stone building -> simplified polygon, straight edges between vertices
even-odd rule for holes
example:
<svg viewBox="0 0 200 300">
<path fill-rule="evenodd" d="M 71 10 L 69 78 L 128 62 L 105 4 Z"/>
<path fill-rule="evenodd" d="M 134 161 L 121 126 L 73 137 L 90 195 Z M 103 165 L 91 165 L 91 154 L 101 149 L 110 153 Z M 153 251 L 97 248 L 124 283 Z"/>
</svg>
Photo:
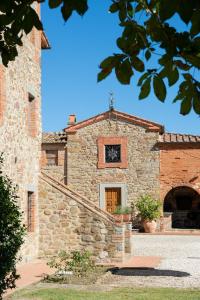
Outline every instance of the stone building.
<svg viewBox="0 0 200 300">
<path fill-rule="evenodd" d="M 113 212 L 118 205 L 125 206 L 131 206 L 141 195 L 149 194 L 163 202 L 163 217 L 160 224 L 167 229 L 176 228 L 200 228 L 200 180 L 199 176 L 200 168 L 200 137 L 196 136 L 166 133 L 163 126 L 152 122 L 111 109 L 111 110 L 77 123 L 75 115 L 70 115 L 68 125 L 61 134 L 51 133 L 44 133 L 42 147 L 42 169 L 46 172 L 86 198 L 104 211 Z"/>
<path fill-rule="evenodd" d="M 22 250 L 23 257 L 28 260 L 37 256 L 38 248 L 38 238 L 39 234 L 38 219 L 38 177 L 40 170 L 39 162 L 40 156 L 41 134 L 42 134 L 41 125 L 41 48 L 49 48 L 48 42 L 44 34 L 34 29 L 30 35 L 24 39 L 24 46 L 19 49 L 19 54 L 15 61 L 10 63 L 7 69 L 0 62 L 0 152 L 3 152 L 4 162 L 4 171 L 12 180 L 14 184 L 18 185 L 18 190 L 19 202 L 21 208 L 24 213 L 24 222 L 28 228 L 28 233 L 26 237 L 26 241 Z M 39 15 L 39 4 L 36 8 Z"/>
</svg>

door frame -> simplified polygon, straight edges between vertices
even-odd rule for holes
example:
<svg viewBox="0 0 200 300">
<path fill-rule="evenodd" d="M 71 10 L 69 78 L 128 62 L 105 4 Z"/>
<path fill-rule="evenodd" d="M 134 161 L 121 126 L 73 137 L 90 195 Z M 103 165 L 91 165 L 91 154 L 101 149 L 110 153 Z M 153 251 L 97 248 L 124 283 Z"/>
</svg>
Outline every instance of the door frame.
<svg viewBox="0 0 200 300">
<path fill-rule="evenodd" d="M 105 196 L 105 189 L 108 188 L 121 188 L 121 206 L 123 207 L 127 206 L 127 184 L 123 183 L 103 183 L 99 184 L 99 207 L 104 210 L 106 209 Z"/>
</svg>

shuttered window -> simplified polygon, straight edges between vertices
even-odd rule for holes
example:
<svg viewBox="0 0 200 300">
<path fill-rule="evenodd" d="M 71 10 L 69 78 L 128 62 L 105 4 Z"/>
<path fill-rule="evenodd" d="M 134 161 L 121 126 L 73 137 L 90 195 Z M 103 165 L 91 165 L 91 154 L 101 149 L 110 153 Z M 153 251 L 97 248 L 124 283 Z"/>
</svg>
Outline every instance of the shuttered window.
<svg viewBox="0 0 200 300">
<path fill-rule="evenodd" d="M 28 191 L 27 202 L 27 228 L 28 232 L 34 232 L 34 212 L 35 208 L 34 197 L 34 193 Z"/>
<path fill-rule="evenodd" d="M 57 166 L 58 164 L 58 151 L 56 150 L 46 150 L 46 155 L 47 165 L 50 166 Z"/>
</svg>

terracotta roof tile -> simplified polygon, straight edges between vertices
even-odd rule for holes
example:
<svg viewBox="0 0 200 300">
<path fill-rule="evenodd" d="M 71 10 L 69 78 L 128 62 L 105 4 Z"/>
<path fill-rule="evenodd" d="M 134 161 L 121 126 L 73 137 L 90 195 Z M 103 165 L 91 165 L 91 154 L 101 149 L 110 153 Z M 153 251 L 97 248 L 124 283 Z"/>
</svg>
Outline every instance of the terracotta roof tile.
<svg viewBox="0 0 200 300">
<path fill-rule="evenodd" d="M 58 133 L 54 132 L 46 132 L 42 133 L 42 143 L 66 143 L 66 134 L 63 132 Z"/>
<path fill-rule="evenodd" d="M 146 120 L 129 114 L 114 110 L 110 110 L 85 120 L 77 123 L 66 128 L 64 130 L 67 134 L 74 133 L 78 130 L 85 127 L 103 120 L 111 118 L 112 119 L 125 121 L 134 124 L 145 128 L 150 131 L 160 132 L 161 134 L 164 130 L 164 127 L 161 125 L 157 123 Z"/>
<path fill-rule="evenodd" d="M 159 136 L 159 142 L 164 143 L 193 143 L 200 142 L 200 136 L 191 135 L 185 134 L 169 133 L 165 133 Z"/>
</svg>

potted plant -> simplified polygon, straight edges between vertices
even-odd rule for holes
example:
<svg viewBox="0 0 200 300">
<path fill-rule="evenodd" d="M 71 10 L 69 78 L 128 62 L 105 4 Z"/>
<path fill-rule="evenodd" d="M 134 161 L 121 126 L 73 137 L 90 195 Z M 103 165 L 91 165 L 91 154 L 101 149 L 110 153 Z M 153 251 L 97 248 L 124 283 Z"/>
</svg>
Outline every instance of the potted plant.
<svg viewBox="0 0 200 300">
<path fill-rule="evenodd" d="M 118 206 L 113 213 L 114 217 L 116 222 L 129 222 L 131 221 L 131 217 L 132 209 L 129 207 L 124 207 Z"/>
<path fill-rule="evenodd" d="M 160 207 L 161 209 L 161 203 L 157 200 L 153 198 L 149 195 L 144 195 L 137 201 L 136 206 L 137 210 L 138 210 L 141 217 L 143 221 L 143 225 L 145 232 L 151 233 L 156 231 L 157 224 L 156 221 L 159 218 L 161 214 Z"/>
</svg>

